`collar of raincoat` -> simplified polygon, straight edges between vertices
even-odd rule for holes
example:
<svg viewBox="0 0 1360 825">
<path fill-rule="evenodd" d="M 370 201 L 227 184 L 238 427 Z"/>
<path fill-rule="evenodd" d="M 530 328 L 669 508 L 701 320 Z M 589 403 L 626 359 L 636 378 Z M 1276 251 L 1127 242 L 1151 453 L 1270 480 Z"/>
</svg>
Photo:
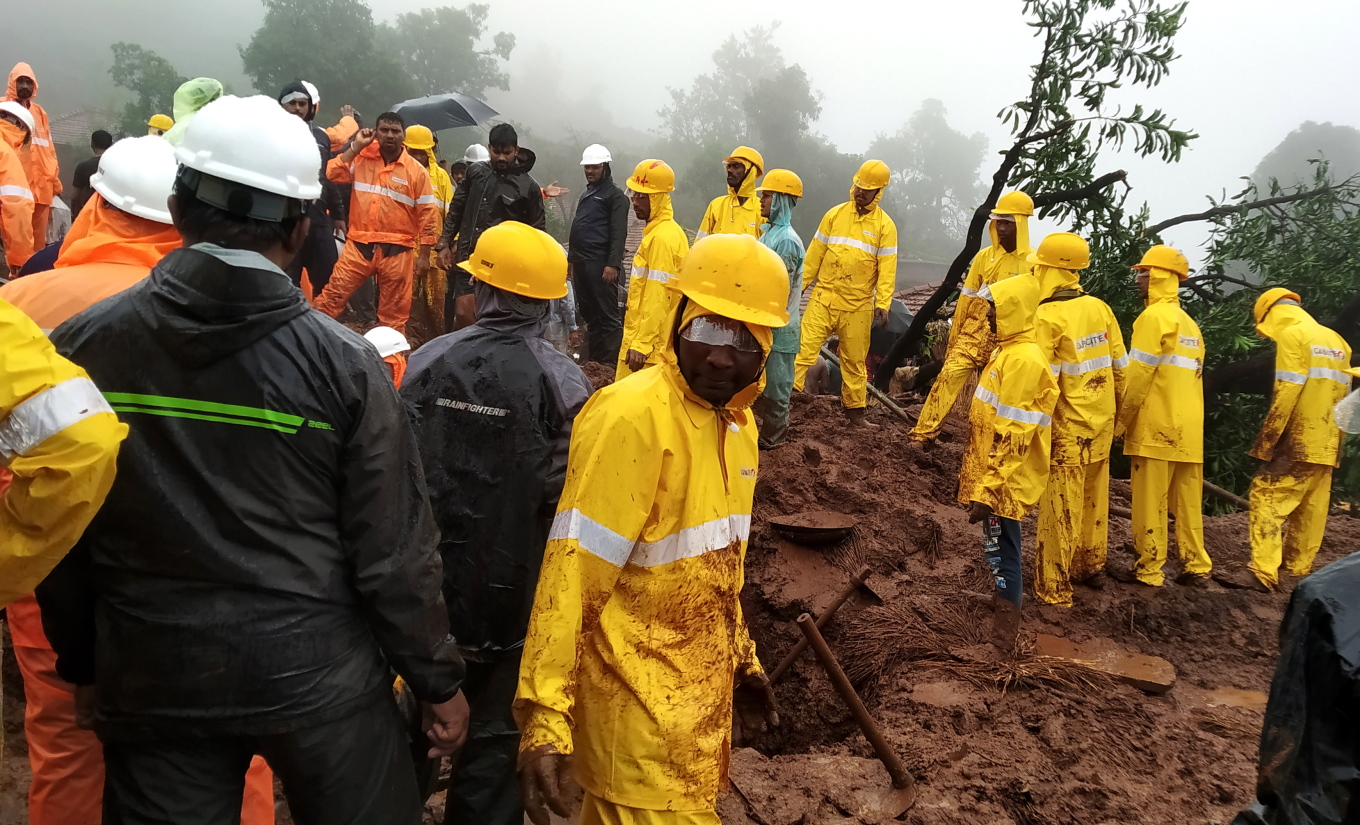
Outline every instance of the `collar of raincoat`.
<svg viewBox="0 0 1360 825">
<path fill-rule="evenodd" d="M 34 81 L 34 90 L 31 100 L 36 100 L 39 92 L 39 87 L 34 73 L 30 65 L 24 62 L 19 62 L 14 66 L 9 75 L 6 92 L 6 100 L 15 101 L 19 100 L 17 93 L 17 80 L 22 77 L 26 77 Z"/>
<path fill-rule="evenodd" d="M 728 187 L 734 196 L 741 198 L 749 198 L 758 197 L 756 192 L 758 175 L 753 164 L 741 158 L 736 158 L 742 162 L 746 169 L 746 173 L 739 186 L 735 189 Z"/>
<path fill-rule="evenodd" d="M 521 297 L 481 281 L 474 279 L 473 284 L 477 315 L 476 326 L 504 333 L 540 338 L 545 337 L 548 321 L 548 301 Z"/>
<path fill-rule="evenodd" d="M 649 233 L 664 221 L 674 220 L 674 213 L 671 193 L 650 193 L 649 197 L 650 209 L 650 217 L 644 228 L 644 234 Z"/>
<path fill-rule="evenodd" d="M 1080 276 L 1078 272 L 1048 265 L 1039 264 L 1034 267 L 1034 275 L 1038 280 L 1040 288 L 1040 301 L 1046 300 L 1059 290 L 1066 289 L 1080 289 Z"/>
<path fill-rule="evenodd" d="M 0 137 L 17 152 L 21 150 L 25 141 L 28 137 L 26 130 L 19 126 L 0 119 Z"/>
<path fill-rule="evenodd" d="M 1035 341 L 1035 317 L 1040 300 L 1040 287 L 1038 279 L 1021 274 L 992 284 L 989 288 L 996 308 L 997 320 L 997 336 L 1000 346 L 1006 347 L 1019 343 Z"/>
<path fill-rule="evenodd" d="M 1176 273 L 1155 267 L 1151 267 L 1145 271 L 1149 277 L 1147 305 L 1162 303 L 1172 303 L 1179 306 L 1179 298 L 1180 278 Z"/>
<path fill-rule="evenodd" d="M 1015 221 L 1017 229 L 1016 238 L 1016 254 L 1026 253 L 1031 250 L 1029 231 L 1029 217 L 1024 215 L 1010 215 Z M 1009 254 L 1001 246 L 996 230 L 994 220 L 989 220 L 988 229 L 994 256 L 1002 254 Z"/>
<path fill-rule="evenodd" d="M 861 214 L 855 202 L 855 191 L 856 187 L 853 183 L 849 191 L 850 205 L 853 210 L 856 218 L 867 218 L 879 205 L 886 187 L 879 189 L 873 200 L 870 204 L 867 211 Z"/>
<path fill-rule="evenodd" d="M 173 226 L 145 219 L 113 208 L 96 191 L 89 200 L 64 240 L 54 267 L 61 268 L 91 263 L 103 263 L 153 267 L 168 253 L 182 246 L 182 238 Z"/>
<path fill-rule="evenodd" d="M 782 192 L 774 192 L 772 200 L 769 221 L 769 226 L 791 227 L 791 220 L 796 201 L 793 196 Z"/>
<path fill-rule="evenodd" d="M 661 368 L 665 369 L 670 379 L 690 403 L 685 405 L 686 415 L 693 427 L 711 426 L 710 420 L 701 415 L 701 411 L 713 411 L 742 425 L 748 421 L 747 410 L 762 393 L 765 385 L 764 362 L 757 380 L 747 387 L 737 392 L 727 404 L 719 409 L 693 392 L 680 370 L 675 350 L 674 338 L 694 319 L 703 316 L 720 314 L 707 309 L 690 299 L 685 298 L 677 308 L 678 320 L 672 326 L 673 332 L 661 355 Z M 766 361 L 773 345 L 773 329 L 764 326 L 746 323 L 748 329 L 760 344 Z"/>
<path fill-rule="evenodd" d="M 1262 322 L 1256 325 L 1257 332 L 1263 336 L 1276 340 L 1287 328 L 1315 320 L 1301 306 L 1277 303 L 1270 308 Z"/>
</svg>

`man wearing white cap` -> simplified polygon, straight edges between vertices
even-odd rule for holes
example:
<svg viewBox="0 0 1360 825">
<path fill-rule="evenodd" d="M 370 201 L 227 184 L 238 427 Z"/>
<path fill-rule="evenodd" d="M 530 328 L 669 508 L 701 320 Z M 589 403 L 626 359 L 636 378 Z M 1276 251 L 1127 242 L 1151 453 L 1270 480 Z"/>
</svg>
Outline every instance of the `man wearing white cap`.
<svg viewBox="0 0 1360 825">
<path fill-rule="evenodd" d="M 581 162 L 587 187 L 580 197 L 571 229 L 568 247 L 572 282 L 575 287 L 578 306 L 589 330 L 589 360 L 609 365 L 616 363 L 622 340 L 622 315 L 619 308 L 618 276 L 622 265 L 630 199 L 613 183 L 611 166 L 612 156 L 606 147 L 595 143 L 585 149 Z"/>
</svg>

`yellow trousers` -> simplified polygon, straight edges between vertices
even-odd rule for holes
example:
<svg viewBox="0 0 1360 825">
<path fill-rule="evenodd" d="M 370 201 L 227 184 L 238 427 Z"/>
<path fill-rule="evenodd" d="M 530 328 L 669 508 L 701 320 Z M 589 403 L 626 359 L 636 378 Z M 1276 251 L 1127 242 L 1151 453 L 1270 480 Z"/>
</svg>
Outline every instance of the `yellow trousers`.
<svg viewBox="0 0 1360 825">
<path fill-rule="evenodd" d="M 874 317 L 873 306 L 853 311 L 832 309 L 816 299 L 815 293 L 801 322 L 800 350 L 795 361 L 794 389 L 803 390 L 808 369 L 816 362 L 822 345 L 834 334 L 839 338 L 839 355 L 842 377 L 842 402 L 846 409 L 861 409 L 866 406 L 867 380 L 866 359 L 868 354 Z"/>
<path fill-rule="evenodd" d="M 1109 463 L 1107 459 L 1085 465 L 1051 465 L 1048 483 L 1040 503 L 1037 531 L 1034 584 L 1038 598 L 1048 604 L 1070 607 L 1073 603 L 1072 581 L 1080 582 L 1103 570 L 1106 562 L 1108 537 Z"/>
<path fill-rule="evenodd" d="M 1304 576 L 1310 572 L 1324 535 L 1329 507 L 1332 466 L 1296 462 L 1283 473 L 1260 472 L 1254 479 L 1250 491 L 1250 531 L 1252 552 L 1249 568 L 1262 583 L 1272 588 L 1278 585 L 1278 571 L 1282 562 L 1293 575 Z"/>
<path fill-rule="evenodd" d="M 1131 488 L 1132 492 L 1132 532 L 1138 558 L 1135 572 L 1139 581 L 1152 586 L 1161 586 L 1164 582 L 1163 569 L 1168 553 L 1167 511 L 1175 514 L 1178 549 L 1185 571 L 1198 575 L 1208 575 L 1212 569 L 1212 562 L 1205 549 L 1202 521 L 1203 464 L 1170 461 L 1134 456 L 1132 460 Z"/>
<path fill-rule="evenodd" d="M 585 792 L 578 825 L 723 825 L 716 812 L 712 810 L 679 812 L 671 811 L 658 811 L 626 807 L 605 800 Z"/>
<path fill-rule="evenodd" d="M 932 438 L 939 433 L 944 419 L 955 404 L 959 393 L 971 376 L 984 366 L 989 356 L 980 355 L 963 346 L 949 348 L 940 372 L 935 380 L 915 426 L 912 431 L 913 436 Z"/>
</svg>

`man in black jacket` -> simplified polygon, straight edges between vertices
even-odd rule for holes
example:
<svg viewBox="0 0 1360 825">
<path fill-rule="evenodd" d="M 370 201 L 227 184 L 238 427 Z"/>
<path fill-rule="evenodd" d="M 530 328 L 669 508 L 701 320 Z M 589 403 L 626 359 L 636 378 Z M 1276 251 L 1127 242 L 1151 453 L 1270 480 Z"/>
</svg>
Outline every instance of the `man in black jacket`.
<svg viewBox="0 0 1360 825">
<path fill-rule="evenodd" d="M 447 601 L 454 631 L 468 665 L 465 687 L 472 710 L 468 741 L 458 758 L 446 801 L 447 825 L 520 825 L 525 819 L 515 772 L 519 738 L 512 711 L 522 650 L 544 548 L 564 482 L 572 422 L 592 390 L 583 372 L 544 338 L 549 300 L 566 295 L 566 256 L 561 246 L 545 233 L 517 222 L 505 222 L 481 235 L 472 259 L 460 265 L 473 276 L 478 318 L 474 325 L 426 343 L 412 358 L 401 391 L 416 429 L 441 539 Z"/>
<path fill-rule="evenodd" d="M 314 87 L 305 81 L 295 80 L 286 85 L 277 98 L 285 110 L 306 122 L 317 145 L 320 156 L 319 180 L 322 187 L 322 197 L 313 201 L 308 214 L 311 226 L 306 242 L 287 270 L 294 282 L 300 285 L 302 270 L 306 269 L 314 294 L 319 295 L 328 283 L 338 258 L 335 236 L 337 229 L 343 234 L 346 224 L 346 201 L 337 185 L 326 179 L 325 166 L 333 156 L 328 135 L 314 123 L 318 102 L 315 98 Z"/>
<path fill-rule="evenodd" d="M 614 366 L 622 341 L 622 315 L 619 308 L 618 278 L 622 264 L 630 200 L 612 181 L 611 156 L 606 147 L 596 144 L 586 148 L 581 163 L 587 183 L 586 191 L 580 196 L 569 239 L 569 257 L 572 281 L 576 288 L 577 304 L 587 324 L 589 336 L 589 360 Z"/>
<path fill-rule="evenodd" d="M 436 246 L 440 267 L 449 273 L 445 318 L 447 329 L 459 329 L 473 322 L 476 316 L 470 278 L 463 270 L 454 266 L 468 259 L 482 233 L 491 227 L 512 219 L 541 230 L 547 230 L 542 190 L 530 174 L 536 159 L 532 151 L 519 146 L 517 133 L 510 124 L 502 123 L 493 127 L 489 134 L 489 161 L 470 164 L 463 180 L 458 184 L 444 223 L 442 235 Z"/>
<path fill-rule="evenodd" d="M 392 669 L 425 704 L 432 755 L 453 752 L 467 729 L 467 704 L 460 690 L 463 668 L 440 593 L 442 574 L 417 445 L 384 365 L 368 342 L 310 308 L 283 270 L 306 241 L 308 201 L 320 195 L 311 133 L 270 99 L 223 97 L 197 113 L 176 153 L 181 166 L 169 208 L 185 246 L 162 259 L 145 281 L 64 323 L 51 335 L 59 350 L 92 374 L 130 430 L 109 504 L 38 594 L 62 679 L 94 689 L 94 726 L 106 749 L 106 823 L 208 825 L 238 821 L 247 765 L 262 754 L 280 779 L 298 825 L 419 825 L 422 811 L 403 723 L 393 699 Z"/>
</svg>

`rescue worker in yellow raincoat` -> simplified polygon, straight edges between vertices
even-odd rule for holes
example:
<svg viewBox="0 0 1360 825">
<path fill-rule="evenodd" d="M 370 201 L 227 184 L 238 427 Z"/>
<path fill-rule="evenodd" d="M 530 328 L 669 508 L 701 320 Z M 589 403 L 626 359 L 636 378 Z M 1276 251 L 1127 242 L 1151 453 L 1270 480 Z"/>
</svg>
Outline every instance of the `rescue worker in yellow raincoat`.
<svg viewBox="0 0 1360 825">
<path fill-rule="evenodd" d="M 564 490 L 547 546 L 524 650 L 515 710 L 521 732 L 520 763 L 526 809 L 535 825 L 548 825 L 548 809 L 569 815 L 572 778 L 586 791 L 580 825 L 720 825 L 714 806 L 726 779 L 734 710 L 742 727 L 777 724 L 772 694 L 747 630 L 739 601 L 758 461 L 757 428 L 749 406 L 761 394 L 761 370 L 772 345 L 772 330 L 787 322 L 788 275 L 779 256 L 750 237 L 719 235 L 698 242 L 679 273 L 680 303 L 668 322 L 660 366 L 596 392 L 576 419 Z"/>
<path fill-rule="evenodd" d="M 429 270 L 413 277 L 414 291 L 411 314 L 415 329 L 412 336 L 419 344 L 445 333 L 444 310 L 447 285 L 447 273 L 438 266 L 437 255 L 432 248 L 423 248 L 417 239 L 416 256 L 426 255 L 431 261 Z M 437 162 L 435 155 L 436 138 L 428 127 L 417 124 L 406 127 L 405 144 L 407 152 L 416 162 L 425 166 L 429 175 L 432 192 L 431 199 L 438 209 L 439 225 L 442 225 L 453 197 L 454 187 L 450 176 Z"/>
<path fill-rule="evenodd" d="M 868 160 L 861 166 L 852 183 L 851 200 L 828 211 L 813 238 L 804 263 L 804 285 L 815 284 L 801 327 L 800 350 L 795 363 L 795 390 L 803 390 L 808 369 L 816 362 L 822 345 L 834 334 L 839 338 L 842 373 L 842 403 L 852 424 L 865 425 L 867 378 L 866 362 L 872 327 L 886 325 L 897 273 L 897 230 L 893 221 L 878 205 L 891 176 L 888 166 L 879 160 Z"/>
<path fill-rule="evenodd" d="M 960 472 L 959 502 L 969 507 L 969 523 L 983 522 L 984 556 L 995 579 L 993 638 L 999 646 L 1012 647 L 1017 633 L 1023 592 L 1021 552 L 1021 521 L 1040 499 L 1049 475 L 1052 416 L 1059 396 L 1058 384 L 1036 341 L 1035 315 L 1039 302 L 1039 282 L 1032 277 L 1007 279 L 979 289 L 979 298 L 988 304 L 988 323 L 998 343 L 976 389 L 970 410 L 971 434 Z"/>
<path fill-rule="evenodd" d="M 917 441 L 933 440 L 938 434 L 944 419 L 953 407 L 961 390 L 972 375 L 986 364 L 996 345 L 986 320 L 988 304 L 978 298 L 978 290 L 1017 274 L 1029 273 L 1033 265 L 1027 260 L 1033 251 L 1030 245 L 1028 221 L 1034 210 L 1032 199 L 1022 191 L 1012 191 L 1000 197 L 990 216 L 989 233 L 992 243 L 974 256 L 964 280 L 953 316 L 944 364 L 932 387 L 911 435 Z"/>
<path fill-rule="evenodd" d="M 0 608 L 31 592 L 72 547 L 98 511 L 112 485 L 119 446 L 128 431 L 83 370 L 59 355 L 38 326 L 10 303 L 0 299 L 0 353 L 4 354 L 0 383 L 0 466 L 10 477 L 0 505 Z"/>
<path fill-rule="evenodd" d="M 635 216 L 646 223 L 642 240 L 634 257 L 629 279 L 621 345 L 616 373 L 616 381 L 661 361 L 670 318 L 679 294 L 666 286 L 678 271 L 689 249 L 688 237 L 674 218 L 671 194 L 675 187 L 675 173 L 664 161 L 650 159 L 641 161 L 627 182 Z"/>
<path fill-rule="evenodd" d="M 1045 238 L 1031 258 L 1041 291 L 1036 323 L 1038 343 L 1058 383 L 1060 394 L 1053 416 L 1049 479 L 1040 505 L 1035 562 L 1035 593 L 1043 603 L 1072 607 L 1072 583 L 1082 583 L 1097 589 L 1103 587 L 1108 535 L 1109 458 L 1119 400 L 1129 362 L 1116 316 L 1105 302 L 1081 290 L 1079 272 L 1090 265 L 1088 242 L 1073 233 L 1055 233 Z"/>
<path fill-rule="evenodd" d="M 1205 353 L 1202 335 L 1195 321 L 1179 306 L 1179 282 L 1189 276 L 1189 264 L 1184 255 L 1170 246 L 1153 246 L 1136 266 L 1138 288 L 1147 306 L 1134 323 L 1129 353 L 1130 361 L 1115 436 L 1124 438 L 1124 454 L 1132 457 L 1132 528 L 1137 561 L 1133 574 L 1114 573 L 1116 578 L 1155 587 L 1164 584 L 1163 567 L 1168 553 L 1167 530 L 1168 510 L 1176 515 L 1176 539 L 1184 569 L 1175 582 L 1191 587 L 1206 584 L 1213 566 L 1204 544 L 1202 513 L 1204 412 L 1202 378 Z"/>
<path fill-rule="evenodd" d="M 729 193 L 714 199 L 708 206 L 696 235 L 697 240 L 711 234 L 744 234 L 759 238 L 761 234 L 762 219 L 760 199 L 756 191 L 758 180 L 763 176 L 765 166 L 762 155 L 752 147 L 740 146 L 723 161 Z"/>
<path fill-rule="evenodd" d="M 1351 388 L 1351 348 L 1339 334 L 1319 323 L 1300 306 L 1300 296 L 1286 289 L 1273 287 L 1262 294 L 1253 307 L 1257 333 L 1276 342 L 1273 402 L 1250 455 L 1262 462 L 1250 489 L 1250 530 L 1252 553 L 1248 569 L 1214 577 L 1227 586 L 1267 592 L 1278 588 L 1281 563 L 1296 577 L 1310 573 L 1326 527 L 1333 469 L 1340 464 L 1342 434 L 1332 413 L 1337 403 L 1345 397 Z"/>
</svg>

